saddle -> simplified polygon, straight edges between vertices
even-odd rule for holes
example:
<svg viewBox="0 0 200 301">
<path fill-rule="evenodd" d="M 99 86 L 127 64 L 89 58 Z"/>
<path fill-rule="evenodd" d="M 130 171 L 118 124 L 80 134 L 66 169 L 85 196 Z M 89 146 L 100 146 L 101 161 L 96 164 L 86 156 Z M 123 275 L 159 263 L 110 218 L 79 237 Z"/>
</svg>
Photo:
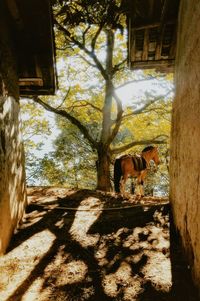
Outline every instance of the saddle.
<svg viewBox="0 0 200 301">
<path fill-rule="evenodd" d="M 144 158 L 139 156 L 136 156 L 132 157 L 132 160 L 134 165 L 134 169 L 137 171 L 141 171 L 146 169 L 147 168 L 147 164 Z"/>
</svg>

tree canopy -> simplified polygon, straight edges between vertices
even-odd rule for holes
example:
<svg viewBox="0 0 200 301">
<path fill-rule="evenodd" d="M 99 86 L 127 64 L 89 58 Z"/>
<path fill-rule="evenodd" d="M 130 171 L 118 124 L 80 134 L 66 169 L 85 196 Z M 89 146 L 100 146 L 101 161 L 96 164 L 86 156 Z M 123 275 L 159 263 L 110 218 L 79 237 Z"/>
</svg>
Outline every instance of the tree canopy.
<svg viewBox="0 0 200 301">
<path fill-rule="evenodd" d="M 67 183 L 73 176 L 75 186 L 83 182 L 87 185 L 83 179 L 87 179 L 88 186 L 94 187 L 95 179 L 95 173 L 97 173 L 97 188 L 104 190 L 110 190 L 112 176 L 110 172 L 110 166 L 116 156 L 125 152 L 130 152 L 132 148 L 138 149 L 152 143 L 162 145 L 168 143 L 170 127 L 171 98 L 173 89 L 170 76 L 156 73 L 156 71 L 134 72 L 127 69 L 127 42 L 125 17 L 120 1 L 108 1 L 55 1 L 54 16 L 59 76 L 59 91 L 55 97 L 33 97 L 34 102 L 40 105 L 47 110 L 56 114 L 56 123 L 61 132 L 55 141 L 54 150 L 49 157 L 41 162 L 44 170 L 46 165 L 55 160 L 60 163 L 52 163 L 51 168 L 55 170 L 63 170 L 60 184 Z M 127 85 L 131 89 L 131 84 L 142 83 L 148 87 L 148 82 L 153 82 L 155 87 L 128 102 L 126 100 L 127 95 L 120 96 L 118 91 Z M 66 171 L 71 169 L 71 175 Z M 53 184 L 53 178 L 48 180 Z"/>
</svg>

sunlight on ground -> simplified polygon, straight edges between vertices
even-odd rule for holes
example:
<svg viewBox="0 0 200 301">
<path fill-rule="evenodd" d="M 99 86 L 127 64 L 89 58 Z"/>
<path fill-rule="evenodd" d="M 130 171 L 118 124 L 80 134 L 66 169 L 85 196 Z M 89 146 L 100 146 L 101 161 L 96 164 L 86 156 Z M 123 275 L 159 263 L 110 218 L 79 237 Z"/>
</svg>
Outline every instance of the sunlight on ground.
<svg viewBox="0 0 200 301">
<path fill-rule="evenodd" d="M 56 285 L 61 285 L 72 284 L 77 283 L 84 280 L 85 277 L 88 270 L 87 265 L 82 261 L 78 260 L 74 260 L 69 263 L 63 265 L 62 267 L 63 271 L 57 280 Z"/>
<path fill-rule="evenodd" d="M 171 264 L 169 250 L 169 223 L 167 214 L 163 214 L 158 210 L 153 211 L 149 219 L 145 220 L 148 216 L 147 212 L 152 207 L 135 207 L 134 211 L 129 215 L 130 208 L 126 210 L 114 208 L 115 210 L 105 210 L 105 199 L 101 196 L 78 196 L 77 207 L 65 212 L 66 196 L 63 197 L 64 203 L 60 203 L 60 197 L 57 204 L 50 190 L 47 197 L 38 197 L 40 211 L 36 209 L 37 196 L 33 201 L 33 211 L 29 210 L 24 219 L 24 223 L 21 227 L 23 242 L 14 241 L 14 249 L 0 259 L 0 301 L 59 301 L 70 300 L 87 301 L 92 297 L 96 298 L 101 290 L 102 301 L 108 297 L 121 301 L 141 301 L 147 287 L 154 292 L 166 293 L 170 292 L 172 285 Z M 33 235 L 34 231 L 42 228 L 50 228 Z M 142 218 L 141 223 L 133 220 L 139 216 Z M 73 195 L 69 194 L 70 201 Z M 46 207 L 40 207 L 42 203 Z M 114 206 L 117 199 L 114 199 Z M 144 299 L 150 301 L 154 299 Z"/>
<path fill-rule="evenodd" d="M 105 276 L 103 283 L 104 288 L 107 295 L 111 297 L 117 297 L 117 295 L 123 291 L 124 296 L 124 300 L 135 300 L 135 298 L 138 294 L 138 293 L 142 291 L 141 284 L 137 275 L 133 276 L 131 266 L 126 262 L 122 262 L 120 266 L 116 272 Z"/>
<path fill-rule="evenodd" d="M 38 296 L 40 296 L 39 298 L 42 300 L 46 300 L 44 299 L 48 297 L 48 292 L 41 292 L 43 283 L 43 279 L 41 278 L 37 278 L 31 285 L 24 295 L 22 297 L 21 301 L 34 301 L 38 300 Z"/>
<path fill-rule="evenodd" d="M 25 281 L 31 272 L 34 268 L 39 262 L 42 256 L 46 254 L 46 253 L 52 245 L 55 237 L 49 230 L 45 230 L 41 232 L 34 235 L 19 246 L 4 256 L 0 258 L 0 300 L 2 301 L 7 300 L 8 297 L 13 294 L 16 289 Z M 37 279 L 37 285 L 33 284 L 35 293 L 38 294 L 37 290 L 35 291 L 36 288 L 40 287 L 42 279 Z M 24 295 L 23 300 L 31 301 L 31 299 L 27 299 Z M 7 271 L 7 273 L 4 272 Z"/>
<path fill-rule="evenodd" d="M 148 255 L 148 259 L 147 264 L 143 267 L 142 272 L 143 272 L 145 276 L 145 280 L 149 280 L 153 286 L 156 290 L 161 290 L 165 292 L 166 292 L 170 291 L 172 283 L 171 270 L 171 264 L 169 258 L 165 258 L 167 257 L 165 255 L 161 253 L 157 253 L 156 251 L 150 251 L 145 253 Z"/>
<path fill-rule="evenodd" d="M 172 283 L 171 268 L 171 264 L 169 258 L 169 250 L 170 246 L 168 238 L 169 234 L 164 232 L 159 228 L 151 225 L 150 229 L 151 233 L 148 238 L 148 242 L 151 242 L 152 248 L 146 251 L 145 253 L 148 257 L 147 265 L 144 266 L 142 270 L 145 276 L 145 279 L 150 280 L 155 288 L 160 289 L 161 286 L 164 291 L 169 291 L 171 287 Z"/>
<path fill-rule="evenodd" d="M 99 261 L 99 265 L 106 266 L 106 269 L 116 266 L 118 262 L 122 262 L 115 273 L 107 273 L 103 280 L 103 286 L 107 295 L 114 298 L 123 293 L 124 299 L 128 301 L 137 300 L 138 295 L 144 291 L 143 284 L 148 281 L 157 290 L 165 292 L 169 292 L 172 284 L 171 265 L 169 254 L 166 258 L 166 252 L 169 251 L 169 234 L 167 230 L 164 234 L 162 228 L 150 225 L 144 228 L 136 227 L 130 235 L 128 235 L 123 244 L 125 251 L 129 250 L 133 250 L 133 255 L 128 255 L 123 258 L 123 254 L 117 253 L 113 259 L 109 261 L 106 261 L 108 247 L 105 243 L 102 247 L 100 243 L 100 247 L 96 254 L 96 257 Z M 113 236 L 112 244 L 120 246 L 121 236 L 128 234 L 128 229 L 120 228 Z M 136 269 L 134 274 L 134 265 Z"/>
<path fill-rule="evenodd" d="M 79 206 L 77 211 L 75 217 L 74 221 L 69 232 L 72 236 L 72 238 L 76 240 L 84 247 L 93 246 L 98 242 L 100 234 L 90 235 L 88 235 L 87 232 L 90 228 L 91 225 L 97 220 L 101 213 L 103 208 L 103 203 L 98 199 L 93 197 L 89 197 L 89 198 L 83 200 Z M 88 211 L 90 210 L 95 210 L 93 211 Z"/>
<path fill-rule="evenodd" d="M 123 292 L 124 300 L 130 301 L 137 300 L 138 296 L 143 290 L 143 283 L 149 281 L 155 289 L 165 292 L 169 292 L 172 284 L 171 269 L 171 264 L 169 256 L 166 257 L 165 250 L 169 250 L 169 242 L 168 237 L 164 238 L 162 234 L 162 230 L 156 227 L 150 227 L 147 229 L 136 227 L 132 234 L 128 236 L 124 243 L 124 247 L 134 250 L 134 255 L 131 255 L 124 258 L 116 272 L 108 274 L 104 277 L 103 284 L 106 294 L 112 297 L 116 297 Z M 121 256 L 117 255 L 108 265 L 114 266 Z M 142 241 L 138 238 L 143 235 L 148 235 L 148 240 Z M 132 271 L 133 266 L 137 267 L 134 275 L 133 270 Z"/>
</svg>

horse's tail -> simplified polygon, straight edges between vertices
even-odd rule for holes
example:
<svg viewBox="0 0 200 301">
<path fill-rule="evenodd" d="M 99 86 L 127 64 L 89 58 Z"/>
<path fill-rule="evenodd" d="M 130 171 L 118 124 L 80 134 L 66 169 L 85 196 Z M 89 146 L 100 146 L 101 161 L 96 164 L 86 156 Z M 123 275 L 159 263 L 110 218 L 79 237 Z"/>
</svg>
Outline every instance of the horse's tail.
<svg viewBox="0 0 200 301">
<path fill-rule="evenodd" d="M 115 160 L 114 167 L 114 184 L 115 192 L 120 192 L 120 181 L 122 173 L 121 162 L 121 158 L 119 158 Z"/>
</svg>

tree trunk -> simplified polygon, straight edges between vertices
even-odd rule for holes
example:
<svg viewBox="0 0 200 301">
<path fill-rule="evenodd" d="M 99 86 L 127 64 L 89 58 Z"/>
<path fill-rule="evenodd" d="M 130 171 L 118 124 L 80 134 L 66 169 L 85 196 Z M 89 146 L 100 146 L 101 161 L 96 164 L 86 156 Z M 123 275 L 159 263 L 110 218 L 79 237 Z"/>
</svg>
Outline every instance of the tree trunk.
<svg viewBox="0 0 200 301">
<path fill-rule="evenodd" d="M 111 191 L 110 171 L 110 155 L 108 150 L 104 150 L 103 148 L 99 150 L 98 151 L 97 171 L 97 189 L 104 191 Z"/>
<path fill-rule="evenodd" d="M 107 38 L 106 45 L 107 52 L 106 61 L 106 73 L 108 77 L 105 81 L 105 99 L 103 109 L 102 131 L 98 151 L 97 149 L 98 154 L 97 171 L 97 189 L 105 191 L 111 191 L 110 170 L 110 155 L 109 148 L 111 141 L 109 141 L 111 133 L 112 121 L 111 117 L 112 103 L 113 93 L 112 76 L 113 68 L 112 64 L 114 43 L 114 35 L 112 30 L 106 30 L 106 40 Z"/>
</svg>

